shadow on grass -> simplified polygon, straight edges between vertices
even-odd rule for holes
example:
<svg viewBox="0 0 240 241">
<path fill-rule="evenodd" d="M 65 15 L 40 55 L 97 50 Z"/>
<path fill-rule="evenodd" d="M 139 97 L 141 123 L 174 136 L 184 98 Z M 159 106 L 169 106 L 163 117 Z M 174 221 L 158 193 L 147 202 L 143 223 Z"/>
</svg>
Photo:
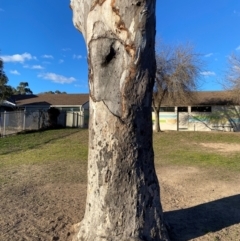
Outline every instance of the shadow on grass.
<svg viewBox="0 0 240 241">
<path fill-rule="evenodd" d="M 14 148 L 13 149 L 11 145 L 9 150 L 3 151 L 0 150 L 0 155 L 6 155 L 10 153 L 15 152 L 23 151 L 25 150 L 38 148 L 42 146 L 60 139 L 63 138 L 70 136 L 84 129 L 76 128 L 44 128 L 46 129 L 32 130 L 28 130 L 13 134 L 14 135 L 9 135 L 4 138 L 8 138 L 12 136 L 22 137 L 26 136 L 30 134 L 39 133 L 41 134 L 42 133 L 53 130 L 54 131 L 63 130 L 71 130 L 71 132 L 63 132 L 59 134 L 48 136 L 43 139 L 44 140 L 39 141 L 40 139 L 37 141 L 33 141 L 29 144 L 24 146 L 19 143 L 15 144 L 13 144 Z"/>
<path fill-rule="evenodd" d="M 232 225 L 240 223 L 240 194 L 239 194 L 210 202 L 198 205 L 190 208 L 172 211 L 166 212 L 164 213 L 164 217 L 166 221 L 169 225 L 169 234 L 172 241 L 185 241 L 199 237 L 204 235 L 210 232 L 215 232 Z"/>
</svg>

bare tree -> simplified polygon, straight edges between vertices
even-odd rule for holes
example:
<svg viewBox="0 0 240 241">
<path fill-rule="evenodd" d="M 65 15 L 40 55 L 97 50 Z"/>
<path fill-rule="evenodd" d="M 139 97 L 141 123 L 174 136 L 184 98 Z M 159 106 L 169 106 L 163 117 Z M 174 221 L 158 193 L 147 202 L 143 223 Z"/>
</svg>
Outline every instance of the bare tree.
<svg viewBox="0 0 240 241">
<path fill-rule="evenodd" d="M 76 234 L 73 240 L 90 241 L 110 240 L 119 241 L 127 240 L 132 241 L 155 240 L 153 241 L 168 240 L 167 233 L 163 222 L 159 186 L 154 166 L 154 157 L 152 145 L 152 129 L 151 110 L 152 92 L 155 76 L 155 0 L 143 0 L 139 1 L 131 0 L 72 0 L 71 5 L 74 15 L 73 20 L 75 25 L 82 33 L 86 42 L 88 53 L 90 101 L 89 146 L 88 169 L 88 181 L 86 207 L 84 218 L 75 228 Z"/>
<path fill-rule="evenodd" d="M 228 65 L 225 77 L 221 82 L 222 86 L 226 90 L 230 93 L 228 106 L 224 107 L 224 111 L 222 112 L 232 127 L 234 131 L 240 131 L 240 106 L 239 108 L 240 102 L 240 55 L 235 54 L 237 53 L 233 53 L 229 56 L 228 61 Z"/>
<path fill-rule="evenodd" d="M 233 98 L 235 102 L 236 103 L 240 104 L 240 55 L 232 54 L 229 58 L 229 64 L 226 77 L 224 81 L 224 85 L 225 89 L 233 91 Z"/>
<path fill-rule="evenodd" d="M 159 133 L 160 129 L 159 118 L 160 108 L 164 100 L 168 102 L 171 105 L 179 104 L 183 104 L 188 101 L 194 98 L 194 92 L 198 85 L 198 77 L 201 71 L 202 63 L 200 59 L 200 55 L 195 53 L 193 47 L 187 44 L 185 45 L 180 45 L 176 47 L 164 46 L 156 53 L 156 59 L 157 67 L 156 74 L 155 83 L 153 91 L 153 95 L 152 106 L 154 111 L 155 117 L 155 131 Z"/>
</svg>

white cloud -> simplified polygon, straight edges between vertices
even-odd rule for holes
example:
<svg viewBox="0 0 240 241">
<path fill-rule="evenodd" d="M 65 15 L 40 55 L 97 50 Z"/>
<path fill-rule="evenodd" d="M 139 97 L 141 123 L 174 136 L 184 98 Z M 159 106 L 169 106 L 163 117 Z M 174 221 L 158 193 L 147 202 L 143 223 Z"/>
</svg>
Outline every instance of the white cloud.
<svg viewBox="0 0 240 241">
<path fill-rule="evenodd" d="M 26 53 L 20 54 L 8 55 L 4 55 L 2 56 L 1 57 L 4 62 L 16 62 L 23 63 L 27 60 L 34 60 L 32 59 L 36 60 L 36 57 L 31 55 L 31 54 L 24 52 Z"/>
<path fill-rule="evenodd" d="M 16 70 L 10 70 L 10 73 L 16 75 L 20 75 L 20 73 Z"/>
<path fill-rule="evenodd" d="M 216 73 L 212 71 L 203 71 L 205 72 L 201 72 L 201 75 L 206 76 L 204 77 L 215 76 L 216 74 Z"/>
<path fill-rule="evenodd" d="M 38 77 L 43 79 L 50 80 L 56 83 L 65 84 L 69 84 L 77 80 L 73 77 L 66 77 L 62 75 L 60 75 L 53 73 L 42 73 L 44 74 L 39 74 Z"/>
<path fill-rule="evenodd" d="M 73 59 L 82 59 L 84 57 L 82 55 L 78 55 L 74 54 L 73 57 Z"/>
<path fill-rule="evenodd" d="M 54 57 L 51 55 L 49 55 L 46 54 L 41 56 L 43 58 L 49 59 L 53 59 Z"/>
<path fill-rule="evenodd" d="M 238 51 L 240 51 L 240 45 L 235 49 Z"/>
<path fill-rule="evenodd" d="M 212 53 L 208 53 L 210 54 L 207 54 L 203 57 L 210 57 L 214 54 Z"/>
<path fill-rule="evenodd" d="M 32 65 L 34 66 L 27 65 L 22 66 L 25 68 L 32 69 L 44 69 L 44 67 L 40 65 Z"/>
<path fill-rule="evenodd" d="M 65 60 L 61 59 L 59 60 L 59 64 L 63 63 L 64 61 Z"/>
</svg>

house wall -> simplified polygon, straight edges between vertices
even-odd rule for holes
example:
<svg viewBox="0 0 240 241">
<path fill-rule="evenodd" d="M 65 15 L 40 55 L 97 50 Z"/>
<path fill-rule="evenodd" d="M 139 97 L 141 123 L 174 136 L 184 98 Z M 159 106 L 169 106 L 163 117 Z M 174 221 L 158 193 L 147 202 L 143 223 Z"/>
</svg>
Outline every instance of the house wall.
<svg viewBox="0 0 240 241">
<path fill-rule="evenodd" d="M 177 112 L 177 106 L 174 112 L 160 112 L 160 124 L 161 130 L 177 130 L 177 126 L 180 131 L 236 131 L 240 131 L 240 106 L 211 106 L 211 112 L 191 112 L 191 107 L 189 106 L 187 112 Z M 153 112 L 152 114 L 153 128 L 154 128 L 155 117 Z M 179 114 L 179 119 L 178 117 Z"/>
<path fill-rule="evenodd" d="M 89 101 L 84 104 L 82 106 L 84 110 L 89 110 Z"/>
<path fill-rule="evenodd" d="M 177 130 L 177 113 L 175 112 L 160 112 L 159 117 L 159 119 L 161 130 Z M 154 129 L 155 116 L 154 112 L 152 112 L 152 117 L 153 127 Z"/>
<path fill-rule="evenodd" d="M 0 112 L 0 137 L 9 135 L 17 133 L 26 130 L 39 130 L 40 128 L 44 128 L 49 126 L 48 118 L 49 120 L 47 109 L 46 111 L 40 110 L 42 111 L 17 110 L 19 111 L 4 112 Z M 58 118 L 58 124 L 64 127 L 71 127 L 84 128 L 88 127 L 88 110 L 83 112 L 61 112 Z"/>
<path fill-rule="evenodd" d="M 42 106 L 32 105 L 26 106 L 25 109 L 28 112 L 38 112 L 39 110 L 43 112 L 47 112 L 47 110 L 51 107 L 58 108 L 60 111 L 60 115 L 58 118 L 58 124 L 63 126 L 70 127 L 84 127 L 84 128 L 88 127 L 89 115 L 89 102 L 86 102 L 83 106 L 81 105 L 52 105 L 50 106 L 46 105 Z"/>
<path fill-rule="evenodd" d="M 24 106 L 21 106 L 17 108 L 23 109 L 29 112 L 36 112 L 40 110 L 41 111 L 47 111 L 50 107 L 50 105 L 28 105 Z"/>
</svg>

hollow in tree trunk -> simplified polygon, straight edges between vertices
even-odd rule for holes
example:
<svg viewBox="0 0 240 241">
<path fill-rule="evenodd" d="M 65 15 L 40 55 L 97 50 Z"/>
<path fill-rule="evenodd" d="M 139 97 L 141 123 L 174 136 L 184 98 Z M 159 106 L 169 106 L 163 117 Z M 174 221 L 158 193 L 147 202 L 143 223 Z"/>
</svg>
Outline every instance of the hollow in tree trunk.
<svg viewBox="0 0 240 241">
<path fill-rule="evenodd" d="M 71 5 L 74 15 L 74 25 L 82 32 L 87 45 L 88 53 L 90 100 L 89 145 L 88 170 L 88 183 L 85 215 L 81 223 L 75 226 L 77 232 L 72 240 L 79 241 L 152 241 L 169 240 L 163 222 L 159 186 L 154 166 L 154 155 L 152 145 L 152 124 L 151 113 L 152 91 L 155 75 L 155 0 L 72 0 Z"/>
</svg>

